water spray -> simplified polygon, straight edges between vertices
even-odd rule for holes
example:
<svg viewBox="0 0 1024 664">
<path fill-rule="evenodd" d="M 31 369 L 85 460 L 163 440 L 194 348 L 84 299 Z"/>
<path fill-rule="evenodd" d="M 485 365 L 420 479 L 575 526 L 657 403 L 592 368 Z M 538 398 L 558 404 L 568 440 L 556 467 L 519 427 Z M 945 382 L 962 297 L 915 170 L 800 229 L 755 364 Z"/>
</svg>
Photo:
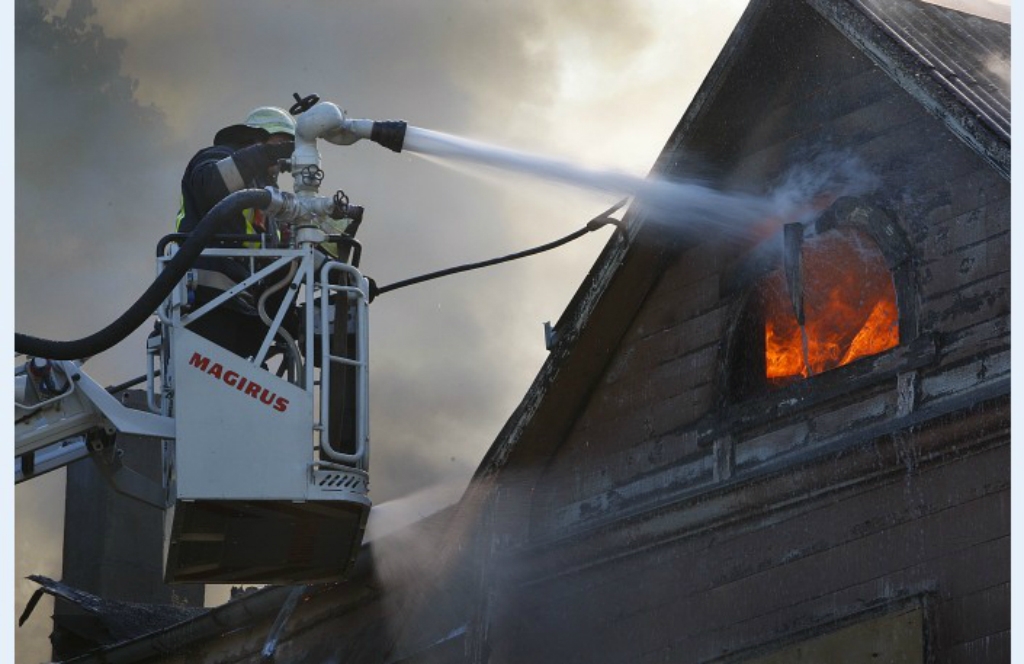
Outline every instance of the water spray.
<svg viewBox="0 0 1024 664">
<path fill-rule="evenodd" d="M 723 190 L 698 180 L 670 180 L 641 176 L 612 169 L 591 169 L 566 161 L 510 149 L 409 125 L 403 121 L 379 121 L 349 118 L 337 105 L 328 102 L 320 103 L 316 94 L 302 99 L 296 92 L 292 113 L 297 115 L 295 145 L 291 166 L 295 180 L 294 194 L 299 198 L 316 196 L 323 176 L 317 138 L 338 145 L 350 145 L 365 138 L 396 152 L 407 152 L 440 159 L 480 165 L 603 193 L 632 198 L 632 207 L 650 222 L 691 232 L 710 231 L 723 240 L 748 240 L 772 236 L 785 222 L 801 221 L 818 207 L 810 203 L 823 194 L 833 198 L 843 195 L 858 195 L 873 183 L 873 179 L 864 175 L 862 168 L 843 155 L 822 155 L 805 169 L 796 169 L 785 176 L 777 188 L 765 195 Z"/>
<path fill-rule="evenodd" d="M 403 121 L 380 121 L 351 118 L 333 102 L 304 103 L 315 95 L 302 100 L 296 95 L 297 103 L 292 112 L 300 112 L 296 122 L 295 147 L 291 167 L 295 181 L 294 190 L 297 196 L 316 195 L 323 176 L 317 138 L 338 145 L 351 145 L 364 138 L 396 152 L 406 152 L 482 165 L 604 193 L 629 196 L 646 211 L 660 218 L 684 215 L 693 221 L 727 223 L 735 231 L 738 223 L 764 217 L 770 206 L 762 197 L 722 192 L 697 182 L 673 182 L 644 177 L 619 171 L 590 169 L 565 161 L 487 144 L 409 125 Z"/>
<path fill-rule="evenodd" d="M 297 115 L 295 149 L 292 161 L 296 196 L 315 195 L 323 176 L 316 141 L 320 138 L 337 145 L 350 145 L 365 138 L 391 150 L 486 166 L 608 194 L 631 197 L 634 207 L 651 221 L 694 230 L 710 227 L 723 238 L 741 238 L 766 234 L 754 226 L 772 219 L 799 220 L 813 197 L 827 191 L 835 196 L 861 193 L 850 190 L 861 169 L 851 167 L 841 155 L 833 155 L 831 169 L 817 163 L 811 166 L 811 174 L 791 173 L 770 196 L 723 190 L 697 180 L 674 181 L 637 175 L 613 169 L 591 169 L 566 161 L 510 149 L 409 125 L 402 121 L 379 121 L 349 118 L 337 105 L 328 102 L 320 103 L 316 94 L 302 99 L 296 92 L 292 113 Z M 819 186 L 813 191 L 802 185 L 816 182 Z M 834 174 L 839 182 L 821 182 Z"/>
</svg>

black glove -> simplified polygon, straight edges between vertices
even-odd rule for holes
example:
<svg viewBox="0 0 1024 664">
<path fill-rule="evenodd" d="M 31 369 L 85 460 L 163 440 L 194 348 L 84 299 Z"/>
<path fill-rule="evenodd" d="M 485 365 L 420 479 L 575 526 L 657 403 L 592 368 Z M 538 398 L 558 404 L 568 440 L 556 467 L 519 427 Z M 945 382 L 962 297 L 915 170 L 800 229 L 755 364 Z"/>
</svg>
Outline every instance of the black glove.
<svg viewBox="0 0 1024 664">
<path fill-rule="evenodd" d="M 263 179 L 267 177 L 269 169 L 277 164 L 278 159 L 287 158 L 291 156 L 294 150 L 294 141 L 289 141 L 277 143 L 258 143 L 239 150 L 232 157 L 240 174 L 245 182 L 249 182 L 255 179 Z"/>
<path fill-rule="evenodd" d="M 289 158 L 293 154 L 295 146 L 294 141 L 289 140 L 284 142 L 266 143 L 262 144 L 269 157 L 276 163 L 277 159 Z"/>
</svg>

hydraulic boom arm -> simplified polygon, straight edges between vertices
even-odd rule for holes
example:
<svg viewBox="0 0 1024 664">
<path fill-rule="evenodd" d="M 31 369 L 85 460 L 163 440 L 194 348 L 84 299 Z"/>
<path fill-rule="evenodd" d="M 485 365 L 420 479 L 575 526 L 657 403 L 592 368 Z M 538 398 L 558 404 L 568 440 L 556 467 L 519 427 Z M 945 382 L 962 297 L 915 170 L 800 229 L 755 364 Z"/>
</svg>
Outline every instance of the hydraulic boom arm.
<svg viewBox="0 0 1024 664">
<path fill-rule="evenodd" d="M 82 458 L 100 447 L 95 441 L 121 433 L 164 439 L 175 438 L 175 427 L 173 418 L 127 408 L 92 379 L 75 362 L 43 360 L 39 358 L 31 358 L 15 372 L 15 479 L 17 483 L 56 469 Z"/>
</svg>

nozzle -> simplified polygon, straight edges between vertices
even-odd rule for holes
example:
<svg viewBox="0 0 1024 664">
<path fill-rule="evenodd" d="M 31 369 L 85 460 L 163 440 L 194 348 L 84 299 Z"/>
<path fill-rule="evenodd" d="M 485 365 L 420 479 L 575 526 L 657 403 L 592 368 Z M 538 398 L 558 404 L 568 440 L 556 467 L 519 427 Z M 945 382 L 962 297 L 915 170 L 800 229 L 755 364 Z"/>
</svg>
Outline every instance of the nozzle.
<svg viewBox="0 0 1024 664">
<path fill-rule="evenodd" d="M 394 120 L 386 121 L 375 121 L 372 126 L 370 137 L 372 141 L 397 153 L 402 151 L 407 125 L 406 121 Z"/>
<path fill-rule="evenodd" d="M 320 102 L 302 113 L 296 120 L 295 145 L 291 162 L 291 169 L 295 178 L 295 192 L 300 194 L 317 193 L 320 182 L 307 182 L 302 174 L 306 168 L 319 169 L 321 162 L 316 140 L 321 139 L 337 145 L 350 145 L 362 139 L 369 139 L 395 152 L 402 151 L 406 132 L 406 123 L 402 121 L 391 121 L 377 122 L 365 119 L 351 119 L 335 104 L 328 102 Z"/>
<path fill-rule="evenodd" d="M 361 139 L 369 139 L 396 152 L 400 152 L 403 146 L 407 123 L 403 121 L 377 121 L 350 118 L 333 103 L 323 102 L 313 107 L 299 117 L 296 122 L 296 139 L 297 149 L 307 143 L 312 144 L 318 137 L 338 145 L 350 145 Z"/>
<path fill-rule="evenodd" d="M 330 217 L 335 220 L 350 219 L 355 224 L 361 223 L 364 211 L 364 207 L 346 204 L 339 206 L 336 203 L 329 213 Z"/>
</svg>

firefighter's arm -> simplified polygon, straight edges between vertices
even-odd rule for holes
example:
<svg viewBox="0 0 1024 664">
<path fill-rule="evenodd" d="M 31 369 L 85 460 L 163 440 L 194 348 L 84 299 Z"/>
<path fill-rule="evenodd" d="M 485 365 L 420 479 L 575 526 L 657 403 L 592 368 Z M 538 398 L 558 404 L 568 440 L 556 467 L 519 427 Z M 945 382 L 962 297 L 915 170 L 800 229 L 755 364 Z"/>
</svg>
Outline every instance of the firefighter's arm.
<svg viewBox="0 0 1024 664">
<path fill-rule="evenodd" d="M 216 162 L 216 166 L 223 183 L 229 193 L 243 189 L 247 183 L 259 178 L 265 178 L 269 170 L 277 164 L 278 160 L 291 156 L 294 149 L 294 143 L 289 141 L 278 143 L 263 143 L 252 145 L 237 151 L 232 155 Z"/>
</svg>

